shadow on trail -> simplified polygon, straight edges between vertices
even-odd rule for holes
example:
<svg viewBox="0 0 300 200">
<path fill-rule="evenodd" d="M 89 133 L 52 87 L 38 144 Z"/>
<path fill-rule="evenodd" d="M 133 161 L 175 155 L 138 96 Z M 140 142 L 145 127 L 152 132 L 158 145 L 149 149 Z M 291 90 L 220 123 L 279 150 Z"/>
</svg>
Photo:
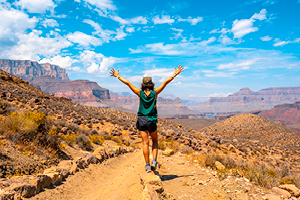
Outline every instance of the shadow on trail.
<svg viewBox="0 0 300 200">
<path fill-rule="evenodd" d="M 161 180 L 164 181 L 172 180 L 173 179 L 182 177 L 186 177 L 195 176 L 193 175 L 180 175 L 182 176 L 174 175 L 161 175 Z"/>
</svg>

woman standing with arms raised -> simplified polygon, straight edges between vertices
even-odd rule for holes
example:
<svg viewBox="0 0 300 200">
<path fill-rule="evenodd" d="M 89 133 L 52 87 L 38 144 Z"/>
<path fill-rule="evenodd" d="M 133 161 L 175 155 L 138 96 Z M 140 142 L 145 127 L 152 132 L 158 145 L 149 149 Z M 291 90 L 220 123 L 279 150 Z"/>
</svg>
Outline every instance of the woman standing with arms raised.
<svg viewBox="0 0 300 200">
<path fill-rule="evenodd" d="M 136 125 L 140 133 L 142 139 L 143 145 L 143 151 L 144 157 L 146 164 L 145 168 L 146 172 L 151 172 L 151 169 L 155 170 L 157 166 L 158 141 L 157 130 L 157 113 L 156 102 L 158 94 L 162 92 L 165 87 L 179 74 L 185 69 L 180 65 L 176 68 L 175 66 L 175 73 L 171 76 L 166 79 L 160 86 L 154 89 L 155 84 L 152 81 L 152 77 L 143 77 L 143 81 L 141 85 L 141 89 L 137 88 L 127 80 L 119 75 L 119 70 L 117 71 L 111 68 L 111 76 L 117 77 L 121 81 L 129 87 L 135 94 L 139 96 L 139 104 L 138 119 Z M 152 145 L 153 161 L 150 167 L 149 150 L 149 146 L 148 133 L 151 137 L 152 141 Z"/>
</svg>

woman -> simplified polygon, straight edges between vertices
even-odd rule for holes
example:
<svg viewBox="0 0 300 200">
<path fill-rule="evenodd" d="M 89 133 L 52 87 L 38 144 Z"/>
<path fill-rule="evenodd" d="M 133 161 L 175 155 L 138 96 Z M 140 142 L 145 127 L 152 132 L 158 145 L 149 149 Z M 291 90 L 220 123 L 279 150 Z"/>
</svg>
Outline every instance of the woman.
<svg viewBox="0 0 300 200">
<path fill-rule="evenodd" d="M 156 169 L 157 165 L 158 141 L 157 130 L 157 117 L 156 100 L 159 93 L 163 91 L 167 84 L 171 82 L 176 76 L 185 69 L 180 64 L 177 69 L 175 66 L 175 73 L 164 81 L 159 87 L 154 89 L 154 84 L 151 77 L 143 77 L 143 82 L 140 89 L 137 88 L 127 80 L 119 75 L 119 70 L 117 71 L 111 68 L 111 76 L 117 77 L 121 81 L 129 87 L 135 94 L 139 96 L 140 101 L 139 106 L 137 125 L 137 129 L 139 130 L 142 140 L 143 144 L 143 151 L 144 157 L 146 164 L 145 169 L 147 173 L 152 171 Z M 149 160 L 149 147 L 148 132 L 150 135 L 152 140 L 152 144 L 153 160 L 151 166 Z"/>
</svg>

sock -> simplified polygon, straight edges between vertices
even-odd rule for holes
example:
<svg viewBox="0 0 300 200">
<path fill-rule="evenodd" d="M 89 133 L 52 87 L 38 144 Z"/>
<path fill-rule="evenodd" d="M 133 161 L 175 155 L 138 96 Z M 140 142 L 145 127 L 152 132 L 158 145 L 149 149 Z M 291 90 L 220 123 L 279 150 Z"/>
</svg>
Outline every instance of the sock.
<svg viewBox="0 0 300 200">
<path fill-rule="evenodd" d="M 148 163 L 146 163 L 146 166 L 150 166 L 150 164 Z"/>
<path fill-rule="evenodd" d="M 153 159 L 153 162 L 157 162 L 157 160 L 155 159 Z"/>
</svg>

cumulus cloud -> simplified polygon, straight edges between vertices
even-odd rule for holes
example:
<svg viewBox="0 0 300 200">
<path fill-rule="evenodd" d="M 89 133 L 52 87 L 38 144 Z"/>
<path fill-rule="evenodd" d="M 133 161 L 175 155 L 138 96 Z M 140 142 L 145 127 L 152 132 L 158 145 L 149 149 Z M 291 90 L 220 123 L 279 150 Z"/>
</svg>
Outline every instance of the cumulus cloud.
<svg viewBox="0 0 300 200">
<path fill-rule="evenodd" d="M 228 97 L 226 96 L 233 94 L 231 93 L 225 93 L 221 92 L 219 93 L 215 93 L 207 95 L 207 97 Z"/>
<path fill-rule="evenodd" d="M 70 33 L 66 36 L 68 40 L 74 43 L 76 43 L 82 46 L 95 46 L 102 45 L 102 41 L 100 39 L 90 35 L 88 35 L 84 33 L 77 31 L 73 33 Z"/>
<path fill-rule="evenodd" d="M 45 19 L 42 23 L 42 24 L 45 28 L 50 27 L 55 27 L 59 26 L 59 25 L 56 20 L 52 19 Z"/>
<path fill-rule="evenodd" d="M 186 19 L 179 18 L 178 21 L 179 22 L 188 22 L 192 24 L 190 25 L 195 25 L 199 22 L 203 21 L 203 17 L 191 18 L 193 17 L 189 17 Z"/>
<path fill-rule="evenodd" d="M 269 41 L 273 38 L 269 36 L 263 36 L 265 37 L 261 37 L 259 38 L 263 41 Z"/>
<path fill-rule="evenodd" d="M 33 13 L 44 13 L 48 10 L 53 11 L 53 10 L 56 6 L 56 4 L 51 0 L 20 0 L 16 2 L 16 5 L 28 10 L 28 12 Z"/>
<path fill-rule="evenodd" d="M 141 16 L 136 17 L 128 19 L 124 19 L 116 15 L 113 15 L 109 17 L 111 18 L 111 19 L 123 25 L 134 24 L 147 24 L 148 20 L 145 17 Z"/>
<path fill-rule="evenodd" d="M 16 10 L 12 8 L 7 8 L 2 5 L 0 5 L 0 17 L 1 21 L 0 26 L 0 48 L 5 46 L 8 45 L 8 46 L 16 44 L 19 40 L 19 35 L 23 33 L 28 29 L 31 29 L 35 27 L 38 20 L 35 16 L 31 18 L 26 14 L 22 11 Z"/>
<path fill-rule="evenodd" d="M 134 27 L 128 27 L 127 26 L 126 31 L 130 33 L 135 32 L 135 31 Z"/>
<path fill-rule="evenodd" d="M 152 52 L 152 53 L 160 55 L 179 55 L 185 53 L 182 51 L 174 49 L 176 48 L 176 45 L 170 44 L 163 45 L 165 44 L 163 43 L 152 43 L 154 44 L 149 44 L 145 45 L 145 48 L 141 48 L 136 50 L 134 50 L 130 48 L 131 53 L 140 53 L 146 51 Z"/>
<path fill-rule="evenodd" d="M 96 75 L 101 76 L 108 76 L 108 68 L 112 67 L 116 62 L 120 62 L 122 60 L 121 59 L 113 57 L 105 57 L 103 54 L 88 50 L 86 50 L 80 53 L 79 59 L 87 69 L 87 72 L 90 73 L 99 73 Z"/>
<path fill-rule="evenodd" d="M 250 19 L 247 19 L 235 20 L 233 23 L 231 31 L 233 32 L 235 38 L 240 38 L 249 33 L 258 31 L 258 29 L 257 27 L 253 27 L 253 23 L 254 23 L 256 19 L 261 20 L 267 19 L 266 18 L 266 9 L 262 9 L 259 14 L 255 13 Z"/>
<path fill-rule="evenodd" d="M 11 47 L 2 52 L 1 57 L 12 59 L 21 59 L 36 60 L 40 60 L 40 56 L 46 57 L 50 57 L 56 55 L 60 53 L 62 49 L 66 48 L 72 45 L 72 44 L 63 37 L 60 36 L 56 37 L 41 37 L 42 32 L 41 31 L 33 30 L 31 33 L 27 34 L 18 34 L 19 41 L 18 41 L 17 45 Z"/>
<path fill-rule="evenodd" d="M 75 60 L 68 56 L 64 57 L 63 57 L 59 55 L 49 58 L 44 58 L 38 62 L 43 63 L 48 63 L 52 64 L 57 65 L 63 68 L 70 68 L 73 63 L 77 62 L 77 60 Z"/>
<path fill-rule="evenodd" d="M 152 20 L 154 24 L 164 24 L 166 23 L 171 24 L 175 22 L 175 20 L 170 18 L 170 16 L 168 15 L 162 15 L 161 19 L 159 16 L 160 15 L 157 15 L 153 17 Z"/>
</svg>

